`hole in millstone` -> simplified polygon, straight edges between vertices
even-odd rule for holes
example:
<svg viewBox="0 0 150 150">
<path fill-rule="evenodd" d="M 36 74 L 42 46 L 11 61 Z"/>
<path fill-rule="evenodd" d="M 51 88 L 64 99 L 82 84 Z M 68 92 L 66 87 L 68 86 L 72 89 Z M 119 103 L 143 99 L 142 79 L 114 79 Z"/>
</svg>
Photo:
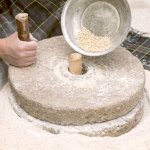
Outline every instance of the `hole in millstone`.
<svg viewBox="0 0 150 150">
<path fill-rule="evenodd" d="M 82 75 L 86 74 L 88 70 L 88 68 L 83 62 L 82 67 Z"/>
<path fill-rule="evenodd" d="M 83 62 L 82 67 L 82 75 L 86 74 L 88 72 L 88 68 Z M 69 69 L 69 68 L 68 66 L 68 71 L 71 73 Z"/>
</svg>

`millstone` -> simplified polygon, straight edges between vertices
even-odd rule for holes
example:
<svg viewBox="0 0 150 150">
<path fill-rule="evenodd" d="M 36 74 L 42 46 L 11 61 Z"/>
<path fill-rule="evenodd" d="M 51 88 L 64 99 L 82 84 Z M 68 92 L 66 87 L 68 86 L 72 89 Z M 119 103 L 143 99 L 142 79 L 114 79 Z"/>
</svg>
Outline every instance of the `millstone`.
<svg viewBox="0 0 150 150">
<path fill-rule="evenodd" d="M 10 102 L 12 107 L 19 117 L 23 118 L 45 130 L 55 134 L 63 133 L 67 133 L 72 134 L 72 133 L 81 134 L 88 136 L 110 136 L 114 137 L 115 136 L 119 136 L 131 130 L 140 120 L 143 114 L 144 102 L 146 98 L 147 100 L 147 95 L 145 95 L 144 99 L 137 104 L 137 105 L 132 111 L 125 115 L 116 119 L 109 121 L 101 123 L 90 124 L 86 124 L 81 126 L 71 126 L 73 125 L 66 126 L 54 124 L 47 122 L 42 121 L 38 119 L 34 118 L 28 114 L 22 109 L 19 106 L 16 102 L 16 101 L 13 95 L 10 98 Z"/>
<path fill-rule="evenodd" d="M 38 56 L 37 63 L 29 67 L 23 68 L 22 69 L 11 66 L 9 69 L 9 79 L 12 91 L 15 97 L 17 103 L 22 109 L 35 118 L 55 124 L 62 125 L 71 125 L 76 126 L 99 123 L 109 121 L 127 114 L 137 107 L 138 103 L 140 103 L 144 96 L 144 89 L 145 77 L 144 70 L 140 61 L 124 48 L 120 47 L 107 55 L 100 57 L 84 57 L 84 65 L 87 71 L 82 75 L 74 75 L 69 72 L 67 58 L 68 54 L 72 52 L 71 48 L 67 44 L 62 36 L 44 40 L 38 43 Z"/>
</svg>

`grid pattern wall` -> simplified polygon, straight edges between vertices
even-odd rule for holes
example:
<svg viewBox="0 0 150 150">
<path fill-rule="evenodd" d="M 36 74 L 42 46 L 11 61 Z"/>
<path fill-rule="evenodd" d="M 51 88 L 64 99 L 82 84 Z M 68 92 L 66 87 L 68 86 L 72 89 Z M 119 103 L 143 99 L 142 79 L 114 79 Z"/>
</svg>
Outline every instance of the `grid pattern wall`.
<svg viewBox="0 0 150 150">
<path fill-rule="evenodd" d="M 29 14 L 29 22 L 30 32 L 39 40 L 41 40 L 45 38 L 54 36 L 62 34 L 61 33 L 60 22 L 60 18 L 62 10 L 63 7 L 66 0 L 0 0 L 0 34 L 1 32 L 0 38 L 5 37 L 11 34 L 16 31 L 15 17 L 18 13 L 23 12 L 25 12 Z"/>
<path fill-rule="evenodd" d="M 122 46 L 127 48 L 131 53 L 132 51 L 132 54 L 140 59 L 145 69 L 150 70 L 150 38 L 144 37 L 142 35 L 134 33 L 135 32 L 130 32 L 128 35 L 128 36 L 124 42 L 123 42 Z"/>
<path fill-rule="evenodd" d="M 35 37 L 39 40 L 40 40 L 51 37 L 60 35 L 62 34 L 60 25 L 62 9 L 64 5 L 66 0 L 0 0 L 0 38 L 2 38 L 8 36 L 14 32 L 16 31 L 16 26 L 15 19 L 14 19 L 17 14 L 21 12 L 25 12 L 29 14 L 29 23 L 30 31 L 33 35 Z M 122 46 L 125 47 L 140 59 L 143 64 L 144 68 L 150 70 L 150 38 L 143 37 L 143 36 L 134 32 L 130 32 L 127 38 L 123 43 Z"/>
</svg>

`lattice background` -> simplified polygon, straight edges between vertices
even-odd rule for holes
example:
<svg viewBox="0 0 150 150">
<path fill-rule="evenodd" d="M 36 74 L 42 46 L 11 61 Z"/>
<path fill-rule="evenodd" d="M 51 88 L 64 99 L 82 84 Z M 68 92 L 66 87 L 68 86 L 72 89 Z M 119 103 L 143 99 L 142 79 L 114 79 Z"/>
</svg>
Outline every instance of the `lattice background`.
<svg viewBox="0 0 150 150">
<path fill-rule="evenodd" d="M 127 48 L 128 50 L 132 52 L 132 54 L 138 57 L 141 61 L 145 69 L 146 69 L 150 70 L 150 38 L 144 37 L 142 35 L 134 33 L 135 32 L 130 32 L 127 38 L 123 43 L 122 46 Z"/>
<path fill-rule="evenodd" d="M 62 34 L 60 26 L 60 20 L 62 9 L 66 0 L 0 0 L 0 38 L 6 37 L 16 31 L 16 26 L 14 16 L 20 12 L 27 12 L 29 15 L 29 22 L 30 32 L 39 40 L 50 37 L 60 35 Z M 123 44 L 121 45 L 125 47 L 141 60 L 142 64 L 143 63 L 144 68 L 150 70 L 150 38 L 143 37 L 143 36 L 134 32 L 130 32 L 127 38 Z"/>
<path fill-rule="evenodd" d="M 62 34 L 61 33 L 60 23 L 60 19 L 61 15 L 63 4 L 64 6 L 65 0 L 0 0 L 0 34 L 1 32 L 0 38 L 5 37 L 11 34 L 15 31 L 16 31 L 15 19 L 14 19 L 17 14 L 21 12 L 27 12 L 29 15 L 29 20 L 30 32 L 39 40 L 49 37 L 50 37 Z"/>
</svg>

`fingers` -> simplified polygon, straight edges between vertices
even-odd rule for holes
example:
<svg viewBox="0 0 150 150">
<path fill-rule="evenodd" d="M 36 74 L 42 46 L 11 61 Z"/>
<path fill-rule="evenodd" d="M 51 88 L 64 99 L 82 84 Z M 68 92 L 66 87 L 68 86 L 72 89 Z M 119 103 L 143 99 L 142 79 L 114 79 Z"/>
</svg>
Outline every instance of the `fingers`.
<svg viewBox="0 0 150 150">
<path fill-rule="evenodd" d="M 33 57 L 37 55 L 37 51 L 35 50 L 33 51 L 26 51 L 26 56 L 24 57 Z"/>
<path fill-rule="evenodd" d="M 22 64 L 23 64 L 22 67 L 26 67 L 34 64 L 35 62 L 36 64 L 36 57 L 30 57 L 26 58 Z"/>
<path fill-rule="evenodd" d="M 19 41 L 18 45 L 19 43 L 19 49 L 24 50 L 30 51 L 35 50 L 36 50 L 37 46 L 37 42 L 38 40 L 31 35 L 33 34 L 30 34 L 30 40 L 32 41 L 26 41 L 28 42 L 24 41 Z"/>
<path fill-rule="evenodd" d="M 33 65 L 33 64 L 36 62 L 33 61 L 25 63 L 23 67 L 25 67 Z"/>
<path fill-rule="evenodd" d="M 3 59 L 13 66 L 22 67 L 28 66 L 36 62 L 37 48 L 37 43 L 33 37 L 31 34 L 31 40 L 33 40 L 35 41 L 30 41 L 28 42 L 19 40 L 17 33 L 17 32 L 15 33 L 10 36 L 6 38 L 5 42 L 6 48 L 5 48 L 6 50 L 3 56 Z"/>
<path fill-rule="evenodd" d="M 33 41 L 28 42 L 22 41 L 21 42 L 19 46 L 19 49 L 29 51 L 36 50 L 37 48 L 37 42 Z"/>
<path fill-rule="evenodd" d="M 26 67 L 31 65 L 35 63 L 36 63 L 36 57 L 29 57 L 23 60 L 19 60 L 17 63 L 13 63 L 17 65 L 15 66 L 22 67 Z"/>
<path fill-rule="evenodd" d="M 25 59 L 21 60 L 17 60 L 13 58 L 8 56 L 9 57 L 3 59 L 7 62 L 7 63 L 17 67 L 21 67 L 20 68 L 29 66 L 35 63 L 36 63 L 36 57 L 29 57 Z"/>
<path fill-rule="evenodd" d="M 35 63 L 36 61 L 36 56 L 32 56 L 34 57 L 28 57 L 24 59 L 24 63 L 32 62 Z"/>
</svg>

